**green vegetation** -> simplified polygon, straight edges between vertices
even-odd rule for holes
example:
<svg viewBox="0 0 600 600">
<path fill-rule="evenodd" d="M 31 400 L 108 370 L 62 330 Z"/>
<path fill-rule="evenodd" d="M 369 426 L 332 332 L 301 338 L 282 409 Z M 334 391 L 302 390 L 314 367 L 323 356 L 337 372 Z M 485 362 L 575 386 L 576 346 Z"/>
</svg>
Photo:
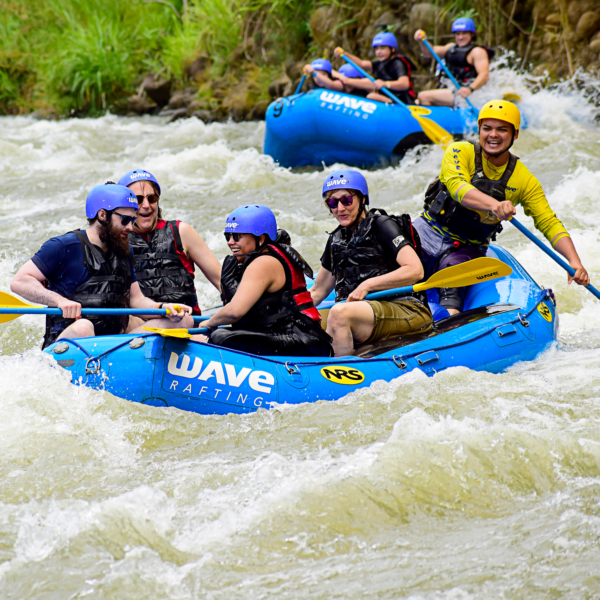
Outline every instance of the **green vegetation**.
<svg viewBox="0 0 600 600">
<path fill-rule="evenodd" d="M 173 79 L 177 88 L 185 85 L 185 68 L 198 56 L 211 57 L 211 75 L 219 76 L 242 59 L 273 72 L 277 71 L 290 46 L 309 41 L 308 17 L 313 6 L 312 0 L 124 0 L 0 0 L 0 113 L 23 113 L 34 109 L 52 107 L 62 114 L 84 112 L 93 114 L 118 105 L 127 96 L 136 92 L 145 74 L 150 71 Z M 261 85 L 265 87 L 265 77 L 261 77 Z"/>
</svg>

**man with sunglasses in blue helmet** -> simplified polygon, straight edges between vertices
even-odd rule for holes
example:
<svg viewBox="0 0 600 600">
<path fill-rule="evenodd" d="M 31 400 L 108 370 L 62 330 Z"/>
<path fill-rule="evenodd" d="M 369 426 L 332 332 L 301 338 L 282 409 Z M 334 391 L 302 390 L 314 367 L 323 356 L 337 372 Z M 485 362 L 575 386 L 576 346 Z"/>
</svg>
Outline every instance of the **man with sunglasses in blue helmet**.
<svg viewBox="0 0 600 600">
<path fill-rule="evenodd" d="M 397 54 L 398 43 L 394 34 L 388 31 L 376 34 L 371 45 L 375 49 L 376 61 L 364 60 L 344 51 L 340 46 L 333 51 L 336 57 L 344 55 L 368 72 L 372 72 L 375 79 L 375 84 L 366 78 L 362 80 L 357 80 L 353 82 L 354 89 L 361 89 L 368 92 L 367 99 L 388 103 L 393 101 L 379 90 L 386 88 L 392 92 L 405 104 L 414 104 L 416 96 L 414 90 L 412 79 L 412 73 L 416 68 L 413 62 L 408 57 Z"/>
<path fill-rule="evenodd" d="M 280 229 L 278 233 L 275 214 L 265 205 L 250 204 L 237 208 L 226 218 L 225 237 L 232 254 L 224 260 L 221 281 L 221 291 L 224 307 L 205 323 L 211 331 L 209 342 L 215 345 L 260 355 L 303 356 L 326 357 L 332 355 L 331 340 L 321 327 L 321 318 L 306 287 L 305 275 L 312 277 L 312 270 L 299 253 L 291 246 L 288 234 Z M 215 329 L 223 325 L 231 325 L 231 328 Z"/>
<path fill-rule="evenodd" d="M 455 106 L 455 94 L 463 98 L 468 98 L 472 93 L 485 85 L 489 79 L 489 64 L 495 55 L 495 51 L 485 46 L 474 43 L 476 39 L 476 28 L 474 20 L 470 18 L 459 18 L 453 22 L 452 31 L 455 35 L 455 42 L 442 46 L 432 46 L 438 56 L 444 60 L 446 65 L 461 86 L 459 90 L 449 89 L 450 82 L 441 74 L 440 85 L 443 89 L 421 91 L 418 96 L 418 102 L 422 105 L 447 106 Z M 417 30 L 414 39 L 419 42 L 423 56 L 433 58 L 422 40 L 427 36 L 423 30 Z"/>
<path fill-rule="evenodd" d="M 344 87 L 341 81 L 332 78 L 332 66 L 330 61 L 326 59 L 317 59 L 304 66 L 304 73 L 308 76 L 312 76 L 313 80 L 313 84 L 308 86 L 310 88 L 323 88 L 335 91 L 344 91 Z"/>
<path fill-rule="evenodd" d="M 327 332 L 332 338 L 336 356 L 351 355 L 358 345 L 370 344 L 389 338 L 427 332 L 432 328 L 433 321 L 425 292 L 404 294 L 387 301 L 364 301 L 367 293 L 415 284 L 423 279 L 423 266 L 420 259 L 420 242 L 408 215 L 393 216 L 380 209 L 369 209 L 369 196 L 367 182 L 362 174 L 352 169 L 341 169 L 329 175 L 323 185 L 322 195 L 330 212 L 340 224 L 330 235 L 321 260 L 321 265 L 311 294 L 316 307 L 335 289 L 336 301 L 347 301 L 333 306 L 328 315 Z"/>
<path fill-rule="evenodd" d="M 155 177 L 149 172 L 143 169 L 135 169 L 122 176 L 118 184 L 127 186 L 136 196 L 138 203 L 137 219 L 132 231 L 129 235 L 129 243 L 133 252 L 134 264 L 140 288 L 145 295 L 158 302 L 181 303 L 192 307 L 194 314 L 200 314 L 194 279 L 194 265 L 198 266 L 206 278 L 218 289 L 221 271 L 221 265 L 197 231 L 190 224 L 176 220 L 163 220 L 160 203 L 161 188 Z"/>
<path fill-rule="evenodd" d="M 143 295 L 137 281 L 127 237 L 135 223 L 138 203 L 134 194 L 124 186 L 109 184 L 93 188 L 86 199 L 86 214 L 89 225 L 86 231 L 77 230 L 48 240 L 33 257 L 17 272 L 11 283 L 11 290 L 30 301 L 60 308 L 62 316 L 47 315 L 43 349 L 60 338 L 75 338 L 124 333 L 128 330 L 128 316 L 89 316 L 81 319 L 81 308 L 124 308 L 129 307 L 155 309 L 161 306 Z M 165 328 L 176 326 L 193 326 L 189 307 L 164 304 L 171 313 L 168 319 L 153 319 L 147 325 Z"/>
</svg>

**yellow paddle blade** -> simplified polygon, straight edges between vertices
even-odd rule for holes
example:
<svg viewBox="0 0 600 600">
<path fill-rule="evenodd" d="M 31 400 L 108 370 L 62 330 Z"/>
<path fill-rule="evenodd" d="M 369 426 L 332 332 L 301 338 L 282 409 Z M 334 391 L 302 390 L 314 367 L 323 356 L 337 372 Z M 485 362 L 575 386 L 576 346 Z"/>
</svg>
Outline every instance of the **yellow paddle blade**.
<svg viewBox="0 0 600 600">
<path fill-rule="evenodd" d="M 144 327 L 142 328 L 148 331 L 160 335 L 163 337 L 170 337 L 183 339 L 187 339 L 192 337 L 192 336 L 187 329 L 174 329 L 150 327 Z"/>
<path fill-rule="evenodd" d="M 439 271 L 430 277 L 427 281 L 414 286 L 414 292 L 435 288 L 456 287 L 470 286 L 483 281 L 490 280 L 510 275 L 512 272 L 512 268 L 503 262 L 494 258 L 482 257 L 454 266 Z"/>
<path fill-rule="evenodd" d="M 453 141 L 453 136 L 437 123 L 423 116 L 431 114 L 431 110 L 425 107 L 417 106 L 407 106 L 411 112 L 412 116 L 416 119 L 426 135 L 433 143 L 439 145 L 444 149 Z"/>
<path fill-rule="evenodd" d="M 28 304 L 12 295 L 8 293 L 0 291 L 0 308 L 42 308 L 44 306 Z M 18 318 L 23 315 L 17 314 L 0 314 L 0 324 L 2 324 Z"/>
<path fill-rule="evenodd" d="M 504 92 L 502 99 L 510 102 L 517 103 L 521 101 L 521 97 L 517 94 L 516 93 L 506 92 L 505 94 Z"/>
</svg>

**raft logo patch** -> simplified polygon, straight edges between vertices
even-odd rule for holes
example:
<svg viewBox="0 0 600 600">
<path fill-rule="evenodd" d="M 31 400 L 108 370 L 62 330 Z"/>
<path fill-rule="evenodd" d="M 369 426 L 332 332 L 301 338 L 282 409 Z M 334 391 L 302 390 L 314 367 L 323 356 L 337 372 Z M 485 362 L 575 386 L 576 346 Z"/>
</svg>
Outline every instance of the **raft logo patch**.
<svg viewBox="0 0 600 600">
<path fill-rule="evenodd" d="M 365 377 L 363 373 L 357 369 L 343 366 L 329 366 L 321 369 L 321 375 L 330 382 L 346 385 L 356 385 L 364 381 Z"/>
<path fill-rule="evenodd" d="M 410 106 L 409 108 L 412 114 L 421 115 L 423 115 L 422 116 L 431 114 L 431 110 L 424 107 L 418 106 Z"/>
<path fill-rule="evenodd" d="M 219 402 L 238 404 L 250 404 L 257 407 L 261 406 L 271 398 L 275 399 L 276 391 L 276 384 L 275 377 L 269 372 L 257 370 L 247 367 L 240 367 L 215 360 L 209 360 L 203 361 L 202 358 L 171 352 L 165 371 L 165 376 L 163 380 L 163 388 L 169 391 L 185 395 L 215 400 Z"/>
<path fill-rule="evenodd" d="M 539 312 L 546 321 L 551 322 L 553 318 L 551 310 L 548 307 L 545 303 L 540 303 L 537 307 L 538 312 Z"/>
<path fill-rule="evenodd" d="M 352 116 L 364 119 L 368 119 L 369 115 L 373 114 L 377 108 L 376 103 L 360 99 L 355 97 L 343 96 L 339 94 L 331 92 L 323 91 L 319 97 L 320 103 L 319 108 L 334 111 L 346 116 Z"/>
</svg>

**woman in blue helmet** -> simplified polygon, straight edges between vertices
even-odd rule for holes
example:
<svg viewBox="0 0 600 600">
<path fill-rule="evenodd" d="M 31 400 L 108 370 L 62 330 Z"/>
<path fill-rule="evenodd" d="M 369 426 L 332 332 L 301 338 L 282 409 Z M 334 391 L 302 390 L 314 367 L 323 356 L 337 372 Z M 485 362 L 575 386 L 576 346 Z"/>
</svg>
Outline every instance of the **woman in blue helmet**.
<svg viewBox="0 0 600 600">
<path fill-rule="evenodd" d="M 195 287 L 194 268 L 195 264 L 210 282 L 219 289 L 221 265 L 197 231 L 190 224 L 177 220 L 166 220 L 162 218 L 160 203 L 161 188 L 155 177 L 149 172 L 143 169 L 134 169 L 119 179 L 119 184 L 128 187 L 135 195 L 139 204 L 136 223 L 129 237 L 129 241 L 134 257 L 134 264 L 142 292 L 153 300 L 162 302 L 181 303 L 191 306 L 195 314 L 201 314 Z"/>
<path fill-rule="evenodd" d="M 336 79 L 332 79 L 332 66 L 330 61 L 326 59 L 317 59 L 306 65 L 305 64 L 304 71 L 307 76 L 312 76 L 313 80 L 313 85 L 309 88 L 323 88 L 335 91 L 344 91 L 344 87 L 342 82 Z"/>
<path fill-rule="evenodd" d="M 445 60 L 445 64 L 462 87 L 458 90 L 447 88 L 450 82 L 442 76 L 441 85 L 444 89 L 421 91 L 418 96 L 418 102 L 423 105 L 446 106 L 454 106 L 455 100 L 455 94 L 463 98 L 468 98 L 472 93 L 485 85 L 489 79 L 489 63 L 495 54 L 495 50 L 474 43 L 476 38 L 476 31 L 475 22 L 470 18 L 460 18 L 455 20 L 452 26 L 452 31 L 455 35 L 455 42 L 442 46 L 433 46 L 434 50 L 439 57 Z M 417 30 L 414 37 L 420 44 L 422 54 L 427 57 L 432 57 L 422 40 L 427 36 L 423 30 Z"/>
<path fill-rule="evenodd" d="M 412 71 L 416 70 L 415 65 L 407 57 L 397 54 L 398 43 L 394 34 L 390 32 L 384 32 L 376 35 L 371 46 L 375 49 L 376 61 L 364 60 L 349 53 L 338 47 L 333 54 L 338 57 L 345 55 L 365 70 L 373 73 L 375 84 L 366 78 L 353 83 L 354 87 L 368 92 L 367 99 L 388 103 L 392 102 L 390 98 L 379 91 L 383 88 L 387 88 L 406 104 L 415 104 L 415 94 L 412 79 Z"/>
<path fill-rule="evenodd" d="M 322 193 L 327 207 L 340 225 L 329 236 L 315 284 L 310 292 L 316 307 L 335 289 L 336 301 L 347 300 L 342 304 L 334 305 L 328 315 L 327 332 L 332 338 L 336 356 L 352 354 L 357 345 L 371 344 L 381 340 L 400 336 L 427 332 L 432 328 L 433 321 L 425 292 L 404 294 L 391 301 L 364 301 L 365 296 L 372 292 L 417 284 L 423 277 L 423 266 L 420 259 L 420 242 L 408 215 L 392 216 L 380 209 L 368 209 L 369 199 L 367 183 L 363 175 L 351 169 L 343 169 L 330 174 L 325 180 Z"/>
<path fill-rule="evenodd" d="M 221 278 L 221 296 L 225 306 L 204 324 L 211 330 L 209 343 L 224 347 L 261 355 L 304 356 L 332 356 L 331 340 L 321 327 L 321 317 L 314 305 L 310 294 L 306 289 L 305 274 L 312 278 L 312 269 L 289 244 L 289 236 L 283 230 L 278 234 L 275 216 L 267 206 L 251 204 L 239 207 L 228 216 L 225 225 L 225 237 L 232 254 L 224 260 Z M 215 329 L 223 325 L 231 325 L 231 328 Z"/>
<path fill-rule="evenodd" d="M 129 189 L 121 185 L 107 184 L 93 188 L 86 199 L 86 214 L 89 225 L 85 231 L 77 230 L 49 239 L 33 257 L 17 272 L 11 283 L 11 290 L 30 301 L 62 309 L 62 316 L 47 316 L 43 348 L 60 338 L 74 338 L 137 332 L 127 316 L 89 316 L 81 318 L 81 308 L 133 308 L 156 309 L 162 306 L 142 294 L 132 263 L 128 237 L 136 221 L 137 199 Z M 164 328 L 193 326 L 190 307 L 182 305 L 176 308 L 171 304 L 164 304 L 171 312 L 169 318 L 151 320 L 147 325 Z"/>
</svg>

